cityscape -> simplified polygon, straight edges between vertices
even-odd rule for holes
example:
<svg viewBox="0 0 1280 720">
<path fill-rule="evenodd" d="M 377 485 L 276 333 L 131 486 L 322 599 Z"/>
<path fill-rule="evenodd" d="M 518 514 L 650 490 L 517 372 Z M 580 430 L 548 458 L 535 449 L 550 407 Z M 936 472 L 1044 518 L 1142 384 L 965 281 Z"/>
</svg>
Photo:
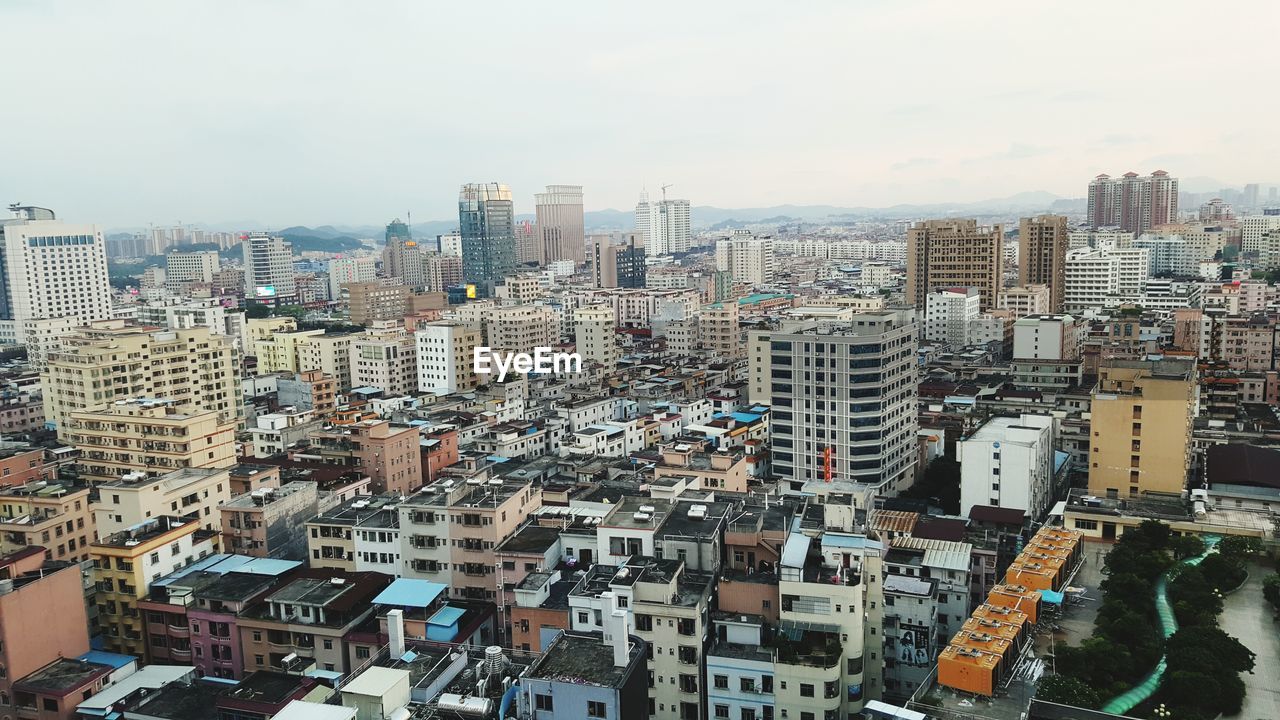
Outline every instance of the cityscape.
<svg viewBox="0 0 1280 720">
<path fill-rule="evenodd" d="M 1274 720 L 1280 718 L 1280 170 L 1256 116 L 1208 136 L 1193 126 L 1202 108 L 1144 132 L 1072 79 L 1051 94 L 1026 73 L 1056 70 L 1066 61 L 1004 37 L 1009 68 L 985 86 L 985 50 L 951 68 L 900 58 L 902 88 L 973 72 L 974 107 L 893 104 L 822 113 L 818 94 L 858 83 L 844 66 L 812 78 L 811 60 L 885 43 L 887 26 L 904 38 L 899 8 L 812 6 L 791 17 L 743 7 L 699 41 L 662 19 L 582 9 L 582 31 L 647 30 L 652 47 L 695 59 L 700 93 L 730 102 L 721 136 L 704 131 L 687 87 L 634 88 L 635 106 L 597 105 L 589 89 L 601 73 L 631 78 L 634 38 L 583 51 L 580 66 L 553 63 L 582 37 L 556 10 L 494 6 L 493 28 L 460 27 L 420 49 L 368 29 L 400 20 L 406 29 L 457 10 L 346 5 L 157 9 L 154 18 L 125 2 L 120 17 L 62 2 L 6 8 L 37 101 L 82 91 L 123 67 L 137 72 L 95 116 L 41 122 L 15 107 L 22 138 L 0 218 L 0 720 Z M 993 141 L 972 129 L 920 134 L 919 156 L 884 128 L 885 159 L 827 137 L 828 122 L 894 127 L 908 133 L 918 112 L 961 127 L 975 108 L 1017 102 L 1068 103 L 1087 119 L 1047 119 L 1031 141 L 1020 117 L 993 117 Z M 419 80 L 457 95 L 424 111 L 411 90 L 370 114 L 344 107 L 306 116 L 268 90 L 387 63 L 369 87 Z M 988 19 L 1020 32 L 1058 19 L 1066 30 L 1082 20 L 935 5 L 924 36 Z M 161 53 L 168 35 L 142 60 L 136 34 L 167 23 L 219 39 L 221 57 Z M 430 168 L 407 148 L 374 170 L 351 159 L 399 136 L 402 114 L 429 123 Z M 102 59 L 85 77 L 66 75 L 65 58 L 29 59 L 29 42 L 43 30 L 66 30 L 68 55 Z M 1080 60 L 1084 70 L 1123 64 L 1163 44 L 1144 35 L 1114 57 Z M 164 76 L 191 73 L 164 112 L 145 112 Z M 1204 90 L 1212 70 L 1178 65 L 1178 84 Z M 772 113 L 788 93 L 804 91 L 809 105 L 782 120 Z M 542 82 L 498 90 L 495 66 Z M 1172 3 L 1163 22 L 1188 28 L 1199 13 Z M 1133 108 L 1156 99 L 1167 79 L 1131 91 Z M 1105 115 L 1117 126 L 1106 142 L 1081 140 Z M 777 75 L 739 53 L 776 53 Z M 209 92 L 210 104 L 193 114 L 187 92 Z M 119 142 L 72 157 L 104 132 Z M 1138 23 L 1130 9 L 1116 10 L 1119 30 Z M 318 65 L 316 47 L 347 31 Z M 705 22 L 710 8 L 689 8 L 686 23 Z M 434 73 L 474 72 L 470 85 Z"/>
</svg>

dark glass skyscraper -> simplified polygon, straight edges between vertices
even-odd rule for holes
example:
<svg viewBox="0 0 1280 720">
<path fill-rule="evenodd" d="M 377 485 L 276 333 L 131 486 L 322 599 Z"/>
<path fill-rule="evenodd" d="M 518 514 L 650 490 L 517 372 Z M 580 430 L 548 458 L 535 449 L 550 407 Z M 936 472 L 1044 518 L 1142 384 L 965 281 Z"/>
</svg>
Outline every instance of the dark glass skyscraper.
<svg viewBox="0 0 1280 720">
<path fill-rule="evenodd" d="M 511 193 L 506 185 L 497 183 L 463 184 L 459 198 L 459 221 L 462 249 L 464 281 L 475 285 L 477 297 L 491 297 L 495 285 L 512 273 L 517 263 L 514 211 Z"/>
</svg>

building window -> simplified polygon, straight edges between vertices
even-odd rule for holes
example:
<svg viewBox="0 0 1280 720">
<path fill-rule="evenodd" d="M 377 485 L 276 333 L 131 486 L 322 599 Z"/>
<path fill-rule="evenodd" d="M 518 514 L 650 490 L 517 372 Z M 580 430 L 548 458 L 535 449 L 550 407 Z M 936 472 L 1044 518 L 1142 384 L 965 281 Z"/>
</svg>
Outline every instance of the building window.
<svg viewBox="0 0 1280 720">
<path fill-rule="evenodd" d="M 713 684 L 716 689 L 728 689 L 728 677 L 725 675 L 720 675 L 718 674 L 713 676 Z"/>
<path fill-rule="evenodd" d="M 366 646 L 356 646 L 356 657 L 359 659 L 366 659 L 370 657 L 370 648 Z"/>
<path fill-rule="evenodd" d="M 595 701 L 588 701 L 587 706 L 587 713 L 588 717 L 597 718 L 607 718 L 607 713 L 605 702 Z"/>
<path fill-rule="evenodd" d="M 802 683 L 800 686 L 799 693 L 801 697 L 814 697 L 815 691 L 815 686 L 812 684 Z"/>
<path fill-rule="evenodd" d="M 729 705 L 717 704 L 714 709 L 714 717 L 719 718 L 729 718 Z"/>
<path fill-rule="evenodd" d="M 554 711 L 552 695 L 535 694 L 535 709 L 543 711 Z"/>
</svg>

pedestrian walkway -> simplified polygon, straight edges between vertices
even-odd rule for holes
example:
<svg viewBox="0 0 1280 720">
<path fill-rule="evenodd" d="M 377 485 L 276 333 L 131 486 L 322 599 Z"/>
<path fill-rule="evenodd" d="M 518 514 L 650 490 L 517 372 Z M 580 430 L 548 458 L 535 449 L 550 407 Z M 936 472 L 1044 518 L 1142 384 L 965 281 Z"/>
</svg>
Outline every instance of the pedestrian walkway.
<svg viewBox="0 0 1280 720">
<path fill-rule="evenodd" d="M 1276 682 L 1276 668 L 1280 666 L 1280 626 L 1273 620 L 1271 607 L 1262 596 L 1262 581 L 1272 570 L 1252 562 L 1249 566 L 1249 578 L 1241 588 L 1224 599 L 1224 610 L 1219 623 L 1222 630 L 1236 638 L 1256 654 L 1254 673 L 1240 675 L 1247 689 L 1241 713 L 1231 717 L 1241 720 L 1274 720 L 1280 717 L 1280 687 Z"/>
</svg>

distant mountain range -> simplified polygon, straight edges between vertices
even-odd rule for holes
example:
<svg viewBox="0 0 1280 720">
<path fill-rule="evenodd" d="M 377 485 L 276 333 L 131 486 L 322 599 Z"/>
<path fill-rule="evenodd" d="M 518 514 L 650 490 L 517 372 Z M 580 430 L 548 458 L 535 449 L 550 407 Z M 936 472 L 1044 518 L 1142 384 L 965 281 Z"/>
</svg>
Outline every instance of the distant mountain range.
<svg viewBox="0 0 1280 720">
<path fill-rule="evenodd" d="M 800 222 L 845 221 L 858 218 L 894 220 L 957 215 L 982 215 L 1008 213 L 1084 212 L 1086 200 L 1082 198 L 1064 198 L 1045 191 L 1029 191 L 1005 197 L 965 203 L 906 204 L 885 207 L 815 205 L 782 205 L 759 208 L 722 208 L 711 206 L 695 206 L 691 208 L 691 222 L 696 229 L 721 229 L 753 224 L 778 224 Z M 381 239 L 385 233 L 385 225 L 348 225 L 294 226 L 275 231 L 283 235 L 295 235 L 322 239 L 363 238 Z M 584 220 L 587 230 L 624 230 L 634 228 L 634 210 L 603 209 L 584 212 Z M 414 221 L 412 231 L 416 237 L 427 238 L 456 230 L 457 220 Z M 203 224 L 208 229 L 258 229 L 264 227 L 260 222 Z M 533 221 L 533 214 L 521 214 L 516 217 L 517 222 Z"/>
</svg>

